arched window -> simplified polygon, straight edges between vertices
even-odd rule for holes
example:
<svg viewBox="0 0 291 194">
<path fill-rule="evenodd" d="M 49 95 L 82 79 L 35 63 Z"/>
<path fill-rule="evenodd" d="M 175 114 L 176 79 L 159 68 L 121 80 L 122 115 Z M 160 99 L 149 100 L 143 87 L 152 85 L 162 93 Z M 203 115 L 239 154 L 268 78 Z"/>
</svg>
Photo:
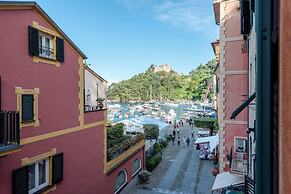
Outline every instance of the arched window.
<svg viewBox="0 0 291 194">
<path fill-rule="evenodd" d="M 141 161 L 140 157 L 137 157 L 134 161 L 132 168 L 132 176 L 136 175 L 137 172 L 138 174 L 138 172 L 141 168 Z"/>
<path fill-rule="evenodd" d="M 115 193 L 116 193 L 121 190 L 123 186 L 127 183 L 127 174 L 125 170 L 123 169 L 122 169 L 117 176 L 115 184 Z"/>
</svg>

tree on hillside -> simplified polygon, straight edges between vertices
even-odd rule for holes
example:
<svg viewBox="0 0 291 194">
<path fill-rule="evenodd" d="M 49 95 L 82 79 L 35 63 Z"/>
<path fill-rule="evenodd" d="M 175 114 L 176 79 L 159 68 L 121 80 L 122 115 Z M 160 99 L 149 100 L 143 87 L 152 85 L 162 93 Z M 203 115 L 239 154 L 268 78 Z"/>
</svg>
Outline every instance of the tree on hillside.
<svg viewBox="0 0 291 194">
<path fill-rule="evenodd" d="M 191 100 L 202 100 L 206 92 L 208 84 L 211 80 L 213 72 L 214 66 L 214 61 L 212 60 L 205 64 L 200 64 L 196 69 L 191 71 L 188 75 L 180 75 L 174 71 L 168 72 L 160 72 L 154 73 L 153 71 L 154 65 L 152 64 L 144 73 L 140 73 L 127 80 L 121 81 L 121 82 L 110 85 L 107 94 L 108 98 L 121 101 L 137 100 L 146 101 L 154 99 L 155 100 L 182 100 L 186 99 Z M 211 92 L 208 98 L 211 98 L 212 94 Z"/>
</svg>

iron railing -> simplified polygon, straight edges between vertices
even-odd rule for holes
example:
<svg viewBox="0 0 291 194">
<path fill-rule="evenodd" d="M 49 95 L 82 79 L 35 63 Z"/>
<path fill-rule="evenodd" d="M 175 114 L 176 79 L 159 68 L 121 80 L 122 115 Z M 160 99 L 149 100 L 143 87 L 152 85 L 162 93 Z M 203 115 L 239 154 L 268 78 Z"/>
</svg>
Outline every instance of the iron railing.
<svg viewBox="0 0 291 194">
<path fill-rule="evenodd" d="M 39 52 L 40 56 L 42 56 L 50 58 L 53 56 L 54 50 L 52 48 L 43 46 L 39 46 Z"/>
<path fill-rule="evenodd" d="M 246 175 L 245 178 L 245 194 L 255 194 L 255 184 L 254 180 L 253 180 Z"/>
<path fill-rule="evenodd" d="M 0 151 L 2 151 L 10 148 L 14 146 L 19 146 L 20 144 L 20 131 L 19 116 L 19 112 L 13 111 L 0 111 Z"/>
</svg>

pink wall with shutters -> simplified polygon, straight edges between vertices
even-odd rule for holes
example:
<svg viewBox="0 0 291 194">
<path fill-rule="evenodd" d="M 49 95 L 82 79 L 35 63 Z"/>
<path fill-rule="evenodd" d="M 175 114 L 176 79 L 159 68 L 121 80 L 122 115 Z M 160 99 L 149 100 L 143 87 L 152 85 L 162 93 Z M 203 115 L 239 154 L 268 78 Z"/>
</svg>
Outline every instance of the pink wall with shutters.
<svg viewBox="0 0 291 194">
<path fill-rule="evenodd" d="M 32 21 L 36 21 L 40 25 L 53 30 L 37 13 L 32 10 L 0 10 L 0 19 L 1 23 L 0 36 L 0 74 L 2 83 L 2 109 L 7 110 L 16 110 L 16 100 L 15 87 L 21 87 L 25 89 L 39 88 L 40 92 L 39 97 L 39 117 L 40 123 L 39 127 L 26 127 L 21 129 L 21 138 L 27 138 L 73 127 L 79 126 L 79 66 L 78 62 L 79 56 L 65 41 L 65 61 L 58 67 L 50 64 L 40 63 L 34 63 L 31 56 L 28 53 L 28 26 L 32 25 Z M 0 159 L 0 194 L 12 194 L 12 171 L 21 167 L 21 159 L 25 157 L 32 157 L 49 151 L 55 147 L 58 153 L 64 152 L 64 179 L 61 183 L 57 185 L 57 189 L 54 193 L 58 193 L 62 194 L 67 193 L 93 194 L 98 193 L 113 193 L 115 180 L 118 173 L 121 168 L 125 168 L 130 175 L 133 162 L 136 157 L 140 156 L 143 165 L 143 149 L 131 157 L 109 175 L 103 174 L 104 148 L 104 125 L 99 126 L 76 132 L 24 145 L 21 151 L 8 155 Z M 84 124 L 105 120 L 103 110 L 91 113 L 84 113 Z M 131 181 L 131 175 L 127 180 Z"/>
</svg>

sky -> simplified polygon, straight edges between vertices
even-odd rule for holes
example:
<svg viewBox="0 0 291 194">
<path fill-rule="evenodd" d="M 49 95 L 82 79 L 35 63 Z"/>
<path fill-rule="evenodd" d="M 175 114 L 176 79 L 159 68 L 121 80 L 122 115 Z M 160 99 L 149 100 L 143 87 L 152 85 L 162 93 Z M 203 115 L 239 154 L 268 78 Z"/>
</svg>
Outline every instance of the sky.
<svg viewBox="0 0 291 194">
<path fill-rule="evenodd" d="M 176 72 L 187 74 L 201 63 L 205 63 L 215 57 L 210 43 L 217 39 L 218 35 L 218 28 L 215 24 L 213 9 L 212 0 L 82 0 L 35 0 L 59 26 L 88 57 L 86 62 L 91 64 L 91 68 L 111 83 L 127 79 L 138 73 L 143 72 L 152 64 L 157 65 L 166 64 L 170 64 Z"/>
</svg>

